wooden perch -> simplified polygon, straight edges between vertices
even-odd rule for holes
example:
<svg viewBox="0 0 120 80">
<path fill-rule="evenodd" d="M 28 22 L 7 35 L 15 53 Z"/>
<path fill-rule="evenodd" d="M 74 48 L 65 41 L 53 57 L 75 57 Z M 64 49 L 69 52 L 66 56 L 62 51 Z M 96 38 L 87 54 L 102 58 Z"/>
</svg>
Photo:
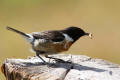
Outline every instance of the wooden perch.
<svg viewBox="0 0 120 80">
<path fill-rule="evenodd" d="M 69 60 L 73 61 L 71 62 L 73 63 L 68 63 L 56 62 L 53 60 L 52 59 L 50 60 L 44 57 L 43 57 L 47 62 L 51 62 L 50 63 L 46 65 L 42 63 L 42 61 L 37 57 L 33 57 L 26 59 L 6 59 L 6 60 L 3 64 L 1 68 L 7 80 L 120 80 L 120 66 L 101 59 L 93 59 L 89 57 L 81 55 L 72 55 L 72 58 L 71 57 L 71 55 L 66 55 L 62 54 L 60 55 L 51 55 L 54 57 L 60 58 L 66 61 Z"/>
</svg>

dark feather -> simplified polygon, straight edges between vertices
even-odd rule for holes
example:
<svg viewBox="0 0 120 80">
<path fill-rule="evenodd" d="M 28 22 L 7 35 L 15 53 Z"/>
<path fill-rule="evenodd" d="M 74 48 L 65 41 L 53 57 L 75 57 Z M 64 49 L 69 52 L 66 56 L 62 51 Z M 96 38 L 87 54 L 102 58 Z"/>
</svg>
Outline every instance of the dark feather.
<svg viewBox="0 0 120 80">
<path fill-rule="evenodd" d="M 10 30 L 19 34 L 26 37 L 30 38 L 30 36 L 29 36 L 23 32 L 22 32 L 18 30 L 7 26 L 6 28 L 9 30 Z"/>
<path fill-rule="evenodd" d="M 46 32 L 34 33 L 32 34 L 35 39 L 41 39 L 50 40 L 54 42 L 59 42 L 63 41 L 65 37 L 64 36 L 61 32 L 55 31 L 44 31 Z"/>
</svg>

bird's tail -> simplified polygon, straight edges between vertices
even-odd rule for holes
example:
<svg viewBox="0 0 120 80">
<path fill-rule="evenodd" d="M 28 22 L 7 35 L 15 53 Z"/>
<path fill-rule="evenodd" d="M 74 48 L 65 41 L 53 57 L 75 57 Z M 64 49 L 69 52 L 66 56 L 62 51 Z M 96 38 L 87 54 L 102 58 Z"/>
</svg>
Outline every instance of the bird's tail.
<svg viewBox="0 0 120 80">
<path fill-rule="evenodd" d="M 32 36 L 29 34 L 27 34 L 18 30 L 15 29 L 7 26 L 6 28 L 8 28 L 6 29 L 17 33 L 24 37 L 28 42 L 32 42 L 33 40 L 33 36 Z"/>
<path fill-rule="evenodd" d="M 30 38 L 30 36 L 29 36 L 23 32 L 20 31 L 13 28 L 7 26 L 6 28 L 11 31 L 15 32 L 23 36 Z"/>
</svg>

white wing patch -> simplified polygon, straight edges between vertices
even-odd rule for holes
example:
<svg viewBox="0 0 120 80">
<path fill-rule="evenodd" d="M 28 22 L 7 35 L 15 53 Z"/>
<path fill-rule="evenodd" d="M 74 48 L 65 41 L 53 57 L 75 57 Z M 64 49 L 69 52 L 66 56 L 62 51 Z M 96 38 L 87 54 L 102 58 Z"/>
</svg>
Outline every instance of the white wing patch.
<svg viewBox="0 0 120 80">
<path fill-rule="evenodd" d="M 37 45 L 42 44 L 46 42 L 46 40 L 44 39 L 39 39 L 34 41 L 34 46 L 39 46 Z"/>
</svg>

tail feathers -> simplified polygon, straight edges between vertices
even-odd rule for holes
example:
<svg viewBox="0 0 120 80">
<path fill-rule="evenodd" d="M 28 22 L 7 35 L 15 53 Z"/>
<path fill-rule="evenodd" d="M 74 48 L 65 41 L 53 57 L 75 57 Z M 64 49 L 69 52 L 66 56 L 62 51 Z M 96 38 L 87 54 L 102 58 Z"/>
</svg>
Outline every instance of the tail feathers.
<svg viewBox="0 0 120 80">
<path fill-rule="evenodd" d="M 32 43 L 34 39 L 32 35 L 28 34 L 25 33 L 15 29 L 7 26 L 6 28 L 11 31 L 15 32 L 23 36 L 23 37 L 26 41 L 31 43 L 31 41 Z"/>
<path fill-rule="evenodd" d="M 11 31 L 15 32 L 23 36 L 30 38 L 31 37 L 26 34 L 20 31 L 13 28 L 7 26 L 6 28 Z"/>
</svg>

